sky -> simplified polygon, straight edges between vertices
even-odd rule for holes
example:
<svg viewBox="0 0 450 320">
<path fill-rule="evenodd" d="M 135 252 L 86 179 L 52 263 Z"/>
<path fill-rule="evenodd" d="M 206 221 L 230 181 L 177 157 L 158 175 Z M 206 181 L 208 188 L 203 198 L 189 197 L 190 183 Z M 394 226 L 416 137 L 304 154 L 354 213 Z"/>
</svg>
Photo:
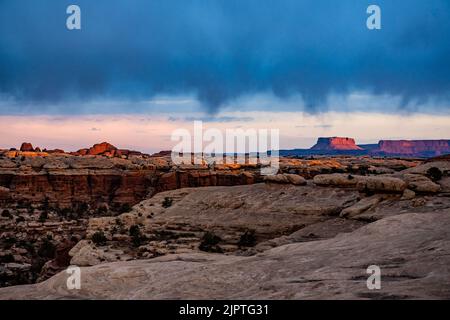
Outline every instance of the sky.
<svg viewBox="0 0 450 320">
<path fill-rule="evenodd" d="M 375 142 L 381 139 L 450 138 L 450 79 L 450 2 L 446 0 L 313 0 L 69 0 L 0 0 L 0 148 L 12 147 L 26 140 L 45 147 L 65 147 L 70 150 L 107 139 L 121 147 L 136 147 L 142 150 L 168 149 L 170 133 L 175 127 L 192 127 L 192 120 L 200 119 L 215 127 L 275 127 L 281 130 L 281 146 L 287 148 L 310 147 L 318 136 L 353 136 L 361 143 Z M 369 30 L 366 26 L 367 8 L 371 3 L 381 7 L 382 30 Z M 66 30 L 67 8 L 71 3 L 81 7 L 81 30 Z M 142 118 L 151 124 L 151 131 L 142 126 Z"/>
</svg>

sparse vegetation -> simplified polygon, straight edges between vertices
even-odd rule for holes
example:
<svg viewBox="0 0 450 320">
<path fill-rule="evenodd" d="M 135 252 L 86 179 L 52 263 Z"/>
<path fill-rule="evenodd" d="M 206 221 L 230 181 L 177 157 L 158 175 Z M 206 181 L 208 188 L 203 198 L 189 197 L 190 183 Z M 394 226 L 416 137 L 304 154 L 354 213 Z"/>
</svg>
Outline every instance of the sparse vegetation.
<svg viewBox="0 0 450 320">
<path fill-rule="evenodd" d="M 431 168 L 427 170 L 427 175 L 430 179 L 434 181 L 438 181 L 442 179 L 443 175 L 442 171 L 438 168 L 434 167 L 431 167 Z"/>
<path fill-rule="evenodd" d="M 108 212 L 108 208 L 105 206 L 99 206 L 97 209 L 97 215 L 103 215 L 107 213 Z"/>
<path fill-rule="evenodd" d="M 248 230 L 243 234 L 242 234 L 238 243 L 238 246 L 241 247 L 251 247 L 255 246 L 256 242 L 256 238 L 255 231 L 253 230 Z"/>
<path fill-rule="evenodd" d="M 129 230 L 129 234 L 131 237 L 133 245 L 136 247 L 140 246 L 142 243 L 142 242 L 146 240 L 146 238 L 142 233 L 139 226 L 137 225 L 132 225 Z"/>
<path fill-rule="evenodd" d="M 43 202 L 40 208 L 40 209 L 44 211 L 48 211 L 50 208 L 49 199 L 50 198 L 46 197 Z"/>
<path fill-rule="evenodd" d="M 118 227 L 116 226 L 114 226 L 112 227 L 110 233 L 111 231 L 111 235 L 117 234 L 119 231 Z"/>
<path fill-rule="evenodd" d="M 64 217 L 68 217 L 72 212 L 72 209 L 70 208 L 64 208 L 60 210 L 60 215 Z"/>
<path fill-rule="evenodd" d="M 126 203 L 122 204 L 119 210 L 120 213 L 126 213 L 130 212 L 132 208 L 131 208 L 130 204 Z"/>
<path fill-rule="evenodd" d="M 205 233 L 199 246 L 200 251 L 219 253 L 223 253 L 223 250 L 218 245 L 221 240 L 221 238 L 213 233 L 209 231 Z"/>
<path fill-rule="evenodd" d="M 92 240 L 94 243 L 95 244 L 101 246 L 106 244 L 107 239 L 103 231 L 96 231 L 92 236 Z"/>
<path fill-rule="evenodd" d="M 14 262 L 14 258 L 12 254 L 5 254 L 7 255 L 0 256 L 0 263 L 9 263 Z"/>
<path fill-rule="evenodd" d="M 47 258 L 51 259 L 54 258 L 56 251 L 56 247 L 53 243 L 49 237 L 45 237 L 38 250 L 38 255 L 41 257 Z"/>
<path fill-rule="evenodd" d="M 81 202 L 76 204 L 74 210 L 77 214 L 78 216 L 87 213 L 89 209 L 89 205 L 87 203 Z"/>
<path fill-rule="evenodd" d="M 38 220 L 43 223 L 44 222 L 48 219 L 48 212 L 46 211 L 41 211 L 40 216 L 39 214 L 39 218 Z"/>
<path fill-rule="evenodd" d="M 13 217 L 9 210 L 5 209 L 6 210 L 3 210 L 1 215 L 2 217 L 11 218 Z"/>
<path fill-rule="evenodd" d="M 163 208 L 167 208 L 171 207 L 173 203 L 173 199 L 169 197 L 165 197 L 163 202 L 162 204 Z"/>
</svg>

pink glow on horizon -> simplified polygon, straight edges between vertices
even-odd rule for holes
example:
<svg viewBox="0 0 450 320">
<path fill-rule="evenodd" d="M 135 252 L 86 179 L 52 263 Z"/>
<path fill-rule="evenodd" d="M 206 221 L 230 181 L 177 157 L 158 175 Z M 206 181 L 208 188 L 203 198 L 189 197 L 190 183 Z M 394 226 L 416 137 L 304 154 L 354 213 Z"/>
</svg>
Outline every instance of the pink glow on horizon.
<svg viewBox="0 0 450 320">
<path fill-rule="evenodd" d="M 193 121 L 175 120 L 163 115 L 152 116 L 146 115 L 93 115 L 89 116 L 0 116 L 0 149 L 18 148 L 22 142 L 30 142 L 36 147 L 51 149 L 58 148 L 67 151 L 73 151 L 91 146 L 96 143 L 107 141 L 119 148 L 135 150 L 150 153 L 171 149 L 177 143 L 170 140 L 172 131 L 179 128 L 192 129 Z M 374 143 L 381 139 L 450 139 L 450 116 L 417 114 L 408 116 L 390 115 L 375 113 L 328 113 L 317 115 L 309 115 L 298 112 L 234 112 L 220 115 L 231 117 L 233 121 L 203 123 L 205 129 L 213 127 L 222 130 L 237 128 L 250 129 L 280 129 L 280 145 L 282 149 L 309 148 L 315 143 L 318 137 L 342 136 L 355 138 L 357 144 Z"/>
</svg>

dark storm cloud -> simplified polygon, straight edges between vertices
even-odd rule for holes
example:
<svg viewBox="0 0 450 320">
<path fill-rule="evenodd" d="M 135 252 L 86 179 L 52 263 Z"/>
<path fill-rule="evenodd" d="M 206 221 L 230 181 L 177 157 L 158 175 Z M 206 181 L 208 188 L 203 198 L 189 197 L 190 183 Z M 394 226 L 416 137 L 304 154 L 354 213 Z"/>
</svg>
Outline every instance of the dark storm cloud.
<svg viewBox="0 0 450 320">
<path fill-rule="evenodd" d="M 448 103 L 450 87 L 450 2 L 446 0 L 371 0 L 167 0 L 39 0 L 0 0 L 0 94 L 6 99 L 19 102 L 13 109 L 28 104 L 32 110 L 45 112 L 44 105 L 52 104 L 59 106 L 61 112 L 75 112 L 63 109 L 69 104 L 104 99 L 131 101 L 141 101 L 157 95 L 181 95 L 194 94 L 211 111 L 241 96 L 269 92 L 283 98 L 300 94 L 311 112 L 324 106 L 329 93 L 345 95 L 356 90 L 366 90 L 373 93 L 401 96 L 404 105 L 411 101 L 421 104 L 432 98 Z M 78 4 L 82 10 L 82 31 L 68 31 L 65 27 L 66 7 L 70 4 Z M 376 3 L 382 8 L 382 31 L 369 31 L 366 27 L 366 6 Z"/>
</svg>

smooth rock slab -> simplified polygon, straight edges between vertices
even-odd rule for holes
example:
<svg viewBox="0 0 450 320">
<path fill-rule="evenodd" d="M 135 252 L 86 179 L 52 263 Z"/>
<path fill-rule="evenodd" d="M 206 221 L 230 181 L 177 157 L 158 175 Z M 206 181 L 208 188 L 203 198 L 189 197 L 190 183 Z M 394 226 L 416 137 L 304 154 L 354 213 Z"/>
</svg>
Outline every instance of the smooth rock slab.
<svg viewBox="0 0 450 320">
<path fill-rule="evenodd" d="M 68 274 L 63 272 L 40 284 L 5 288 L 0 289 L 0 299 L 90 299 L 94 298 L 103 299 L 450 299 L 450 287 L 447 282 L 450 278 L 450 213 L 403 214 L 381 220 L 350 233 L 339 235 L 329 240 L 290 244 L 272 249 L 251 257 L 242 257 L 211 254 L 194 254 L 172 255 L 157 259 L 111 263 L 82 269 L 81 290 L 67 290 L 66 283 Z M 369 265 L 378 265 L 382 270 L 381 290 L 371 291 L 366 288 L 367 275 L 366 270 Z"/>
</svg>

